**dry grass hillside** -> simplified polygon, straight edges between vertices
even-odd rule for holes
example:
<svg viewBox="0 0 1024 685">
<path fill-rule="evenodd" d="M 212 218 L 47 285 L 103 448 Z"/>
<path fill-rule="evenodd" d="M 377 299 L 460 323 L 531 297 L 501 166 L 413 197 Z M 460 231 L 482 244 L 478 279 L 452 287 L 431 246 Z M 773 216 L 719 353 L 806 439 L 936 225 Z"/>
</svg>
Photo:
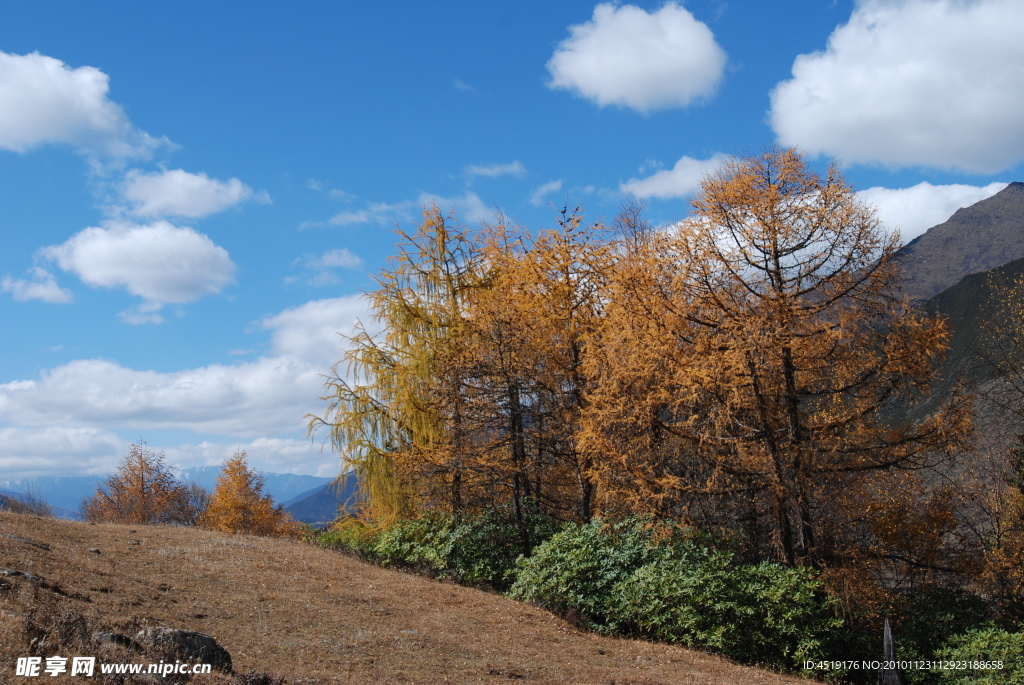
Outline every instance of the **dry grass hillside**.
<svg viewBox="0 0 1024 685">
<path fill-rule="evenodd" d="M 285 540 L 231 535 L 184 528 L 85 524 L 0 512 L 0 568 L 33 574 L 35 578 L 0 573 L 0 684 L 98 681 L 69 676 L 25 678 L 15 677 L 15 657 L 29 655 L 29 638 L 58 643 L 104 630 L 133 635 L 142 627 L 163 626 L 201 631 L 215 637 L 232 655 L 235 673 L 257 672 L 274 676 L 194 676 L 193 682 L 261 684 L 283 681 L 289 683 L 498 683 L 505 682 L 643 685 L 802 683 L 806 681 L 732 664 L 719 658 L 673 646 L 602 637 L 580 631 L 546 611 L 485 592 L 379 568 L 333 552 Z M 142 656 L 110 654 L 106 658 L 146 663 Z M 87 646 L 60 655 L 91 655 Z"/>
</svg>

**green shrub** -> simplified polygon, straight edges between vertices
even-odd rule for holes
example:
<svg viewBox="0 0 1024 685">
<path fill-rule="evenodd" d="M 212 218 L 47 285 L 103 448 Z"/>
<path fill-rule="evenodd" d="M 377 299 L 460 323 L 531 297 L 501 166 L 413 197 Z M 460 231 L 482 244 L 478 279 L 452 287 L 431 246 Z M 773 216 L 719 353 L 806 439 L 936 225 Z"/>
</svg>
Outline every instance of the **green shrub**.
<svg viewBox="0 0 1024 685">
<path fill-rule="evenodd" d="M 525 516 L 526 541 L 522 536 L 511 512 L 506 508 L 491 508 L 479 516 L 462 520 L 451 529 L 445 551 L 444 565 L 447 572 L 461 582 L 487 585 L 499 591 L 507 590 L 515 578 L 516 561 L 523 554 L 524 546 L 527 554 L 558 531 L 558 525 L 548 517 L 537 514 L 529 514 Z"/>
<path fill-rule="evenodd" d="M 972 669 L 949 669 L 939 670 L 941 683 L 969 685 L 1024 685 L 1024 633 L 1012 633 L 990 626 L 969 631 L 951 638 L 936 654 L 935 659 L 957 662 L 970 662 Z M 982 668 L 974 666 L 992 665 L 992 662 L 1002 662 L 1002 668 Z"/>
<path fill-rule="evenodd" d="M 984 599 L 962 589 L 930 586 L 925 586 L 906 593 L 898 603 L 899 613 L 905 617 L 893 624 L 894 638 L 897 649 L 897 658 L 902 661 L 930 660 L 951 636 L 963 634 L 989 623 L 989 605 Z M 907 670 L 905 680 L 911 685 L 939 682 L 937 674 L 924 670 Z M 881 645 L 880 633 L 877 639 Z"/>
<path fill-rule="evenodd" d="M 309 541 L 323 548 L 339 550 L 352 553 L 364 559 L 371 559 L 373 555 L 373 549 L 380 533 L 379 529 L 370 526 L 355 518 L 350 518 L 342 521 L 324 532 L 311 536 Z"/>
<path fill-rule="evenodd" d="M 372 554 L 380 564 L 404 567 L 423 572 L 443 574 L 447 567 L 447 560 L 451 555 L 451 547 L 454 531 L 459 521 L 453 516 L 432 512 L 418 519 L 401 520 L 380 532 L 372 548 Z"/>
<path fill-rule="evenodd" d="M 525 547 L 529 551 L 558 531 L 557 524 L 547 517 L 539 514 L 527 514 L 525 518 L 527 537 L 524 541 L 509 507 L 491 508 L 479 516 L 467 517 L 431 512 L 417 519 L 400 520 L 385 528 L 374 528 L 352 520 L 318 536 L 316 542 L 321 546 L 345 550 L 383 565 L 399 567 L 471 584 L 488 586 L 500 591 L 508 588 L 515 576 L 515 564 Z"/>
<path fill-rule="evenodd" d="M 611 603 L 618 622 L 640 635 L 715 651 L 739 661 L 789 668 L 799 668 L 805 659 L 822 658 L 830 633 L 842 625 L 813 570 L 808 568 L 790 568 L 767 562 L 756 565 L 732 566 L 727 553 L 702 550 L 643 566 L 614 588 Z"/>
<path fill-rule="evenodd" d="M 689 538 L 693 533 L 677 526 L 667 525 L 656 526 L 647 518 L 632 518 L 616 522 L 607 522 L 597 519 L 587 524 L 568 524 L 559 532 L 535 549 L 531 556 L 519 561 L 516 580 L 508 594 L 513 598 L 538 604 L 563 614 L 580 614 L 596 631 L 611 632 L 617 629 L 619 622 L 611 606 L 613 589 L 639 568 L 660 559 L 668 559 L 690 546 L 697 547 Z"/>
</svg>

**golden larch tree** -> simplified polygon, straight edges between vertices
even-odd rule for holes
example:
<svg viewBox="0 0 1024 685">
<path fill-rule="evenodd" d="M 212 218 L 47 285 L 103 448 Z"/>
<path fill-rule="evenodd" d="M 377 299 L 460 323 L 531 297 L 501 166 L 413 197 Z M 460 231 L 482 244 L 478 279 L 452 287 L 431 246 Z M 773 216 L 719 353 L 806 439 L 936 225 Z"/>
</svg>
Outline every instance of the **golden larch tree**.
<svg viewBox="0 0 1024 685">
<path fill-rule="evenodd" d="M 136 524 L 153 524 L 160 523 L 184 525 L 194 525 L 204 509 L 207 493 L 195 483 L 188 485 L 178 482 L 164 462 L 164 454 L 152 451 L 144 443 L 132 444 L 115 473 L 108 477 L 93 496 L 83 500 L 81 510 L 85 521 Z"/>
<path fill-rule="evenodd" d="M 208 506 L 201 519 L 201 524 L 206 528 L 227 532 L 269 536 L 298 536 L 301 528 L 281 506 L 275 507 L 272 496 L 263 493 L 264 479 L 260 474 L 248 466 L 246 453 L 241 450 L 225 461 Z"/>
<path fill-rule="evenodd" d="M 607 494 L 606 506 L 720 520 L 748 527 L 754 539 L 766 540 L 784 564 L 814 563 L 841 550 L 854 536 L 870 534 L 869 518 L 877 500 L 893 498 L 891 474 L 933 466 L 957 446 L 969 427 L 969 413 L 963 403 L 951 403 L 919 422 L 900 421 L 889 411 L 895 401 L 911 402 L 925 393 L 948 343 L 946 325 L 913 309 L 898 293 L 897 235 L 885 232 L 871 208 L 862 204 L 833 164 L 823 175 L 810 169 L 797 151 L 772 148 L 761 154 L 729 160 L 701 184 L 690 219 L 631 243 L 615 278 L 600 348 L 588 368 L 597 379 L 582 442 L 604 458 L 595 464 L 595 477 Z"/>
</svg>

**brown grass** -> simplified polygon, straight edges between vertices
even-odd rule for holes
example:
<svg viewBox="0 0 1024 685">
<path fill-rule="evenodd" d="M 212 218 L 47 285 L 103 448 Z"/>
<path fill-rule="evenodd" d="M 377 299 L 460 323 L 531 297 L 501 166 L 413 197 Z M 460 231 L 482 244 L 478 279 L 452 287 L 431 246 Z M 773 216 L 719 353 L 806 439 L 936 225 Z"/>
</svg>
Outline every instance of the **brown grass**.
<svg viewBox="0 0 1024 685">
<path fill-rule="evenodd" d="M 580 631 L 546 611 L 484 592 L 376 567 L 337 553 L 289 541 L 162 526 L 91 525 L 0 512 L 0 567 L 34 574 L 44 581 L 0 576 L 0 684 L 61 682 L 62 677 L 15 678 L 14 658 L 29 655 L 28 639 L 51 631 L 42 641 L 68 641 L 62 656 L 91 655 L 82 641 L 93 630 L 112 630 L 131 635 L 141 627 L 166 626 L 209 633 L 231 653 L 236 673 L 255 672 L 284 678 L 289 683 L 570 683 L 610 685 L 737 685 L 803 683 L 808 681 L 741 666 L 710 655 L 673 646 L 599 636 Z M 233 679 L 235 683 L 273 682 L 252 673 Z M 227 683 L 226 676 L 197 676 L 194 682 Z M 49 546 L 49 551 L 2 534 L 19 536 Z M 128 656 L 124 661 L 146 662 L 147 658 Z M 96 682 L 78 678 L 67 678 L 67 682 Z"/>
</svg>

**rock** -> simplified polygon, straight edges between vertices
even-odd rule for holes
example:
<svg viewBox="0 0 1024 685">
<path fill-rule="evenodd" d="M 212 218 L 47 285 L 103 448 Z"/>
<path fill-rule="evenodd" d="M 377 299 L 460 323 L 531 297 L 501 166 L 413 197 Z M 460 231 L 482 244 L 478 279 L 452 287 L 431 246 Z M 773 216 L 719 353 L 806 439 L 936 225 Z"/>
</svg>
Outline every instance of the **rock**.
<svg viewBox="0 0 1024 685">
<path fill-rule="evenodd" d="M 52 550 L 49 544 L 34 541 L 14 534 L 4 534 L 3 537 L 15 540 L 47 551 Z"/>
<path fill-rule="evenodd" d="M 230 654 L 216 642 L 214 638 L 206 634 L 187 630 L 162 627 L 142 629 L 134 639 L 148 651 L 162 657 L 167 661 L 181 660 L 196 663 L 209 663 L 215 669 L 228 673 L 232 673 L 232 662 Z"/>
<path fill-rule="evenodd" d="M 141 651 L 139 644 L 127 636 L 119 633 L 104 631 L 92 633 L 92 639 L 95 643 L 104 644 L 111 644 L 127 648 L 134 651 Z"/>
</svg>

